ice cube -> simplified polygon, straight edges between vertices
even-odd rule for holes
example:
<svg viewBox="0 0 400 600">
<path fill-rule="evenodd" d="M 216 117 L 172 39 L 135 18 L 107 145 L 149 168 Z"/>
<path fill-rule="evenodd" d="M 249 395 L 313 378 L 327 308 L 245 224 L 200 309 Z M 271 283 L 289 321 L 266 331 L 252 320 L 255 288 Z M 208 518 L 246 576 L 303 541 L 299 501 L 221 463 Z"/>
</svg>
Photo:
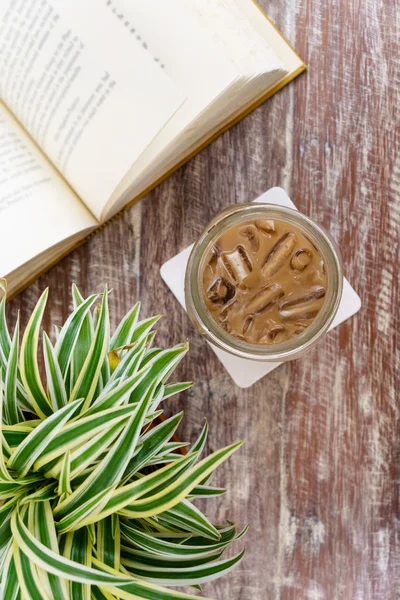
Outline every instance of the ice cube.
<svg viewBox="0 0 400 600">
<path fill-rule="evenodd" d="M 254 317 L 251 315 L 250 315 L 245 318 L 245 319 L 242 326 L 242 332 L 245 336 L 248 332 L 249 334 L 254 323 Z"/>
<path fill-rule="evenodd" d="M 256 227 L 261 231 L 268 234 L 272 234 L 275 233 L 275 225 L 273 220 L 256 220 L 255 223 Z"/>
<path fill-rule="evenodd" d="M 211 269 L 214 272 L 216 268 L 219 255 L 220 255 L 220 251 L 218 247 L 214 246 L 211 251 L 209 260 L 208 265 Z"/>
<path fill-rule="evenodd" d="M 293 256 L 290 262 L 291 268 L 298 271 L 303 271 L 310 263 L 312 259 L 312 254 L 309 250 L 305 249 L 298 249 Z"/>
<path fill-rule="evenodd" d="M 235 289 L 231 284 L 221 277 L 217 277 L 211 285 L 207 291 L 207 298 L 212 302 L 218 304 L 225 304 L 234 297 L 235 293 Z"/>
<path fill-rule="evenodd" d="M 239 284 L 249 275 L 252 270 L 252 263 L 244 247 L 240 245 L 233 251 L 228 253 L 222 253 L 220 259 L 234 282 Z"/>
<path fill-rule="evenodd" d="M 279 239 L 267 257 L 264 265 L 262 269 L 262 273 L 266 278 L 271 277 L 281 269 L 291 255 L 296 242 L 296 235 L 292 232 L 288 232 Z"/>
<path fill-rule="evenodd" d="M 304 323 L 295 323 L 295 329 L 293 333 L 296 336 L 301 334 L 307 327 L 308 326 Z"/>
<path fill-rule="evenodd" d="M 232 332 L 231 331 L 231 326 L 229 322 L 225 320 L 220 322 L 221 327 L 228 333 Z"/>
<path fill-rule="evenodd" d="M 252 314 L 259 313 L 265 310 L 271 306 L 277 299 L 283 296 L 284 292 L 282 288 L 277 284 L 273 284 L 266 287 L 256 294 L 248 303 L 245 309 L 246 314 Z"/>
<path fill-rule="evenodd" d="M 280 308 L 280 313 L 283 319 L 310 319 L 316 316 L 322 306 L 325 293 L 325 289 L 321 288 L 299 298 L 295 298 L 283 303 Z"/>
<path fill-rule="evenodd" d="M 284 326 L 278 325 L 270 329 L 259 338 L 259 342 L 272 343 L 278 343 L 286 340 L 288 336 L 287 337 L 287 332 Z"/>
<path fill-rule="evenodd" d="M 256 254 L 258 251 L 260 246 L 259 235 L 257 228 L 253 225 L 246 225 L 239 230 L 239 234 L 247 239 L 252 252 L 252 253 Z"/>
</svg>

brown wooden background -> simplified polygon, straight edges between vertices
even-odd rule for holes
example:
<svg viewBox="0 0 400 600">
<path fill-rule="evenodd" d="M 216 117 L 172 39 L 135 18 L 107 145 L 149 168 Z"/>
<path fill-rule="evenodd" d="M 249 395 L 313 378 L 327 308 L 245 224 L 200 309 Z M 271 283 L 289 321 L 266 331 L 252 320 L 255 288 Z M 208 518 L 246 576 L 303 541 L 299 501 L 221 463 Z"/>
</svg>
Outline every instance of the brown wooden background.
<svg viewBox="0 0 400 600">
<path fill-rule="evenodd" d="M 180 436 L 193 440 L 207 416 L 210 424 L 210 446 L 218 446 L 244 437 L 248 441 L 243 449 L 220 469 L 214 480 L 230 488 L 226 496 L 209 504 L 209 514 L 221 520 L 227 518 L 251 525 L 245 541 L 248 553 L 239 568 L 228 577 L 203 587 L 208 595 L 223 600 L 311 599 L 388 600 L 400 598 L 400 514 L 399 510 L 400 450 L 399 411 L 399 335 L 400 125 L 398 116 L 400 76 L 400 7 L 397 0 L 263 0 L 262 5 L 309 65 L 309 71 L 213 144 L 113 224 L 50 271 L 9 305 L 12 318 L 20 308 L 24 324 L 42 288 L 52 286 L 47 322 L 61 323 L 71 306 L 69 288 L 73 280 L 87 293 L 100 290 L 106 281 L 113 288 L 112 307 L 115 323 L 138 297 L 142 300 L 144 316 L 162 311 L 165 315 L 159 328 L 158 344 L 165 346 L 190 338 L 191 350 L 178 375 L 197 382 L 192 390 L 166 405 L 167 414 L 185 408 L 186 418 Z M 159 277 L 159 266 L 195 239 L 212 215 L 232 202 L 248 202 L 275 184 L 285 188 L 299 209 L 315 218 L 333 233 L 342 248 L 347 277 L 362 297 L 363 308 L 359 315 L 330 334 L 308 357 L 281 367 L 248 391 L 237 389 L 204 341 L 195 333 L 187 317 Z"/>
</svg>

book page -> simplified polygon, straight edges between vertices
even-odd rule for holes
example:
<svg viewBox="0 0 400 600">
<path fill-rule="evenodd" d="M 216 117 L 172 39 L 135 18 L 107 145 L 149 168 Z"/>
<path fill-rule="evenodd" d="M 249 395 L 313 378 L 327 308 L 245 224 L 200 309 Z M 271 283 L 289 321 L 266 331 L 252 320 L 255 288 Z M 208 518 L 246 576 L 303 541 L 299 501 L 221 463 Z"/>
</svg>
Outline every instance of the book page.
<svg viewBox="0 0 400 600">
<path fill-rule="evenodd" d="M 201 119 L 206 110 L 229 89 L 234 96 L 233 85 L 239 81 L 240 74 L 231 61 L 218 47 L 207 30 L 193 12 L 192 3 L 185 0 L 107 0 L 113 13 L 123 17 L 118 21 L 122 30 L 126 19 L 135 24 L 136 31 L 141 38 L 146 40 L 148 50 L 154 58 L 160 61 L 166 73 L 183 90 L 187 100 L 146 149 L 111 199 L 104 212 L 103 218 L 116 210 L 118 200 L 123 198 L 122 194 L 129 182 L 141 177 L 149 166 L 156 168 L 157 161 L 162 153 L 170 153 L 170 144 L 182 133 L 185 141 L 198 132 L 202 125 Z M 173 159 L 175 149 L 171 151 Z"/>
<path fill-rule="evenodd" d="M 251 25 L 258 34 L 263 37 L 275 52 L 277 57 L 283 62 L 289 71 L 293 71 L 298 68 L 304 65 L 303 61 L 292 48 L 272 22 L 259 6 L 255 0 L 229 0 L 233 1 L 246 17 Z"/>
<path fill-rule="evenodd" d="M 149 51 L 163 61 L 167 74 L 184 89 L 188 99 L 144 152 L 121 183 L 105 208 L 103 218 L 111 216 L 175 165 L 222 123 L 230 118 L 257 95 L 260 89 L 266 90 L 287 74 L 285 67 L 262 37 L 258 34 L 233 0 L 158 0 L 108 0 L 117 13 L 134 22 L 137 30 L 148 41 Z M 266 20 L 259 10 L 259 19 Z"/>
<path fill-rule="evenodd" d="M 125 19 L 124 23 L 107 0 L 4 0 L 0 5 L 0 96 L 28 132 L 97 218 L 111 194 L 130 167 L 185 100 L 185 95 L 164 71 L 162 63 L 147 50 L 146 41 L 136 34 L 134 23 Z"/>
<path fill-rule="evenodd" d="M 0 278 L 8 275 L 39 254 L 48 250 L 57 244 L 80 233 L 82 238 L 98 224 L 89 211 L 53 168 L 9 112 L 2 102 L 0 102 Z"/>
</svg>

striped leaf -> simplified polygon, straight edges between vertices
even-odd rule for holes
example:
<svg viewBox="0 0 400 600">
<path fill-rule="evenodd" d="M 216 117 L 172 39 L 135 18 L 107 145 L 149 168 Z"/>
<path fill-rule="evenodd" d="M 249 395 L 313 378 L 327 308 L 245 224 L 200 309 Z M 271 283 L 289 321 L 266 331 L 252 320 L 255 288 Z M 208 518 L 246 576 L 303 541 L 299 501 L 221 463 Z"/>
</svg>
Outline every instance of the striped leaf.
<svg viewBox="0 0 400 600">
<path fill-rule="evenodd" d="M 137 324 L 140 308 L 140 302 L 137 302 L 124 317 L 118 326 L 116 330 L 111 338 L 110 343 L 110 349 L 115 350 L 116 348 L 124 346 L 131 343 L 134 332 Z"/>
<path fill-rule="evenodd" d="M 5 395 L 4 414 L 7 424 L 15 424 L 22 421 L 22 414 L 18 404 L 17 396 L 18 382 L 18 363 L 19 341 L 19 316 L 18 316 L 11 345 L 8 359 L 5 383 Z"/>
<path fill-rule="evenodd" d="M 174 434 L 183 416 L 183 412 L 181 412 L 167 420 L 162 422 L 142 437 L 142 447 L 140 450 L 129 462 L 123 477 L 123 484 L 127 481 L 147 463 L 157 453 Z"/>
<path fill-rule="evenodd" d="M 235 530 L 233 526 L 229 528 L 229 536 L 226 535 L 224 539 L 207 544 L 201 543 L 197 545 L 190 540 L 195 540 L 194 536 L 189 536 L 187 543 L 182 543 L 182 539 L 176 542 L 164 540 L 142 531 L 130 524 L 122 522 L 121 529 L 124 541 L 139 549 L 149 553 L 153 556 L 161 556 L 172 557 L 178 560 L 182 558 L 213 557 L 226 548 L 235 537 Z"/>
<path fill-rule="evenodd" d="M 177 383 L 167 384 L 164 389 L 164 393 L 163 398 L 165 400 L 192 387 L 194 383 L 190 382 L 180 382 L 182 383 Z"/>
<path fill-rule="evenodd" d="M 62 534 L 77 530 L 84 526 L 88 520 L 88 524 L 97 521 L 97 516 L 107 503 L 111 496 L 113 491 L 112 487 L 103 489 L 95 495 L 91 495 L 77 505 L 70 509 L 64 517 L 57 521 L 56 525 L 58 533 Z M 57 517 L 57 509 L 61 506 L 63 507 L 68 501 L 69 497 L 65 497 L 67 498 L 59 504 L 53 512 Z"/>
<path fill-rule="evenodd" d="M 56 353 L 46 333 L 44 331 L 43 340 L 44 356 L 47 379 L 49 394 L 53 411 L 55 412 L 67 404 L 67 393 L 62 373 Z"/>
<path fill-rule="evenodd" d="M 204 459 L 198 464 L 172 484 L 156 494 L 148 498 L 137 500 L 121 511 L 123 515 L 129 518 L 140 518 L 157 515 L 173 507 L 186 497 L 201 480 L 216 468 L 241 446 L 240 442 L 217 451 L 213 454 Z"/>
<path fill-rule="evenodd" d="M 38 416 L 42 418 L 48 417 L 52 414 L 52 410 L 41 381 L 39 371 L 37 356 L 39 333 L 48 295 L 48 290 L 46 289 L 41 296 L 32 314 L 24 333 L 21 346 L 20 361 L 20 367 L 21 375 L 25 390 L 27 391 L 30 403 Z"/>
<path fill-rule="evenodd" d="M 5 361 L 8 361 L 9 353 L 10 353 L 11 341 L 7 325 L 5 313 L 6 301 L 6 295 L 7 287 L 5 279 L 0 279 L 0 295 L 4 296 L 0 299 L 0 347 L 2 351 Z"/>
<path fill-rule="evenodd" d="M 97 295 L 93 295 L 81 302 L 70 316 L 59 333 L 56 345 L 55 350 L 62 375 L 65 376 L 78 340 L 78 337 L 83 323 L 86 317 L 88 312 L 98 297 Z"/>
<path fill-rule="evenodd" d="M 59 477 L 58 493 L 61 499 L 68 496 L 72 494 L 71 483 L 71 454 L 69 449 L 65 454 L 63 459 Z"/>
<path fill-rule="evenodd" d="M 82 413 L 90 406 L 95 393 L 103 362 L 106 356 L 109 340 L 109 325 L 108 302 L 107 292 L 105 291 L 103 295 L 103 299 L 99 319 L 92 343 L 87 356 L 71 394 L 70 401 L 79 398 L 85 398 Z"/>
<path fill-rule="evenodd" d="M 118 515 L 112 515 L 99 521 L 97 525 L 97 556 L 98 560 L 116 570 L 119 570 L 120 560 L 120 521 Z"/>
<path fill-rule="evenodd" d="M 15 565 L 13 548 L 11 543 L 6 554 L 0 573 L 1 573 L 0 580 L 0 600 L 16 600 L 20 589 Z"/>
<path fill-rule="evenodd" d="M 19 477 L 24 477 L 32 466 L 35 461 L 42 453 L 68 420 L 83 403 L 83 398 L 72 402 L 58 411 L 33 430 L 18 447 L 12 454 L 8 462 L 8 468 L 18 472 Z"/>
<path fill-rule="evenodd" d="M 212 540 L 220 541 L 220 534 L 218 530 L 197 507 L 188 501 L 184 500 L 165 512 L 160 516 L 161 522 L 199 536 Z"/>
<path fill-rule="evenodd" d="M 35 536 L 39 541 L 54 552 L 59 554 L 59 550 L 57 536 L 50 504 L 48 500 L 47 501 L 31 503 L 29 505 L 28 520 L 28 528 Z M 51 598 L 65 600 L 69 598 L 66 584 L 64 580 L 42 569 L 38 569 L 38 574 L 44 588 Z"/>
<path fill-rule="evenodd" d="M 188 351 L 188 344 L 180 344 L 171 349 L 165 350 L 156 356 L 154 360 L 149 363 L 151 367 L 147 375 L 137 388 L 132 396 L 131 401 L 134 401 L 136 394 L 140 396 L 149 385 L 155 381 L 159 383 L 165 379 L 172 369 L 176 368 L 180 361 L 181 361 Z"/>
<path fill-rule="evenodd" d="M 8 484 L 13 484 L 15 483 L 13 479 L 9 473 L 4 459 L 4 447 L 5 441 L 3 435 L 3 411 L 4 395 L 3 372 L 0 367 L 0 494 L 0 498 L 2 497 L 1 490 L 1 485 Z"/>
<path fill-rule="evenodd" d="M 198 600 L 198 596 L 184 593 L 158 586 L 139 579 L 137 579 L 126 584 L 121 585 L 117 587 L 110 585 L 100 587 L 103 592 L 111 591 L 123 600 L 137 600 L 142 598 L 148 600 Z M 93 560 L 93 565 L 103 572 L 111 575 L 116 573 L 113 569 L 103 564 L 95 558 Z"/>
<path fill-rule="evenodd" d="M 62 503 L 56 507 L 54 513 L 59 518 L 65 517 L 67 513 L 76 509 L 78 505 L 84 503 L 105 488 L 116 487 L 120 480 L 126 467 L 135 446 L 145 419 L 146 414 L 154 393 L 154 388 L 152 387 L 136 407 L 118 441 L 99 464 L 87 480 L 80 486 Z"/>
<path fill-rule="evenodd" d="M 114 387 L 117 381 L 122 382 L 136 373 L 141 366 L 143 355 L 145 354 L 147 339 L 145 335 L 140 340 L 131 347 L 120 360 L 112 374 L 108 382 L 104 388 L 103 393 L 107 392 Z M 150 367 L 147 367 L 147 373 Z"/>
<path fill-rule="evenodd" d="M 152 491 L 153 489 L 165 484 L 171 480 L 175 479 L 176 474 L 181 473 L 192 460 L 191 456 L 182 457 L 179 462 L 166 465 L 161 469 L 145 477 L 140 477 L 128 485 L 117 488 L 102 512 L 97 517 L 99 520 L 120 511 L 123 515 L 123 508 L 128 505 L 134 500 Z"/>
<path fill-rule="evenodd" d="M 230 559 L 222 560 L 218 562 L 191 566 L 182 561 L 183 565 L 181 568 L 177 566 L 171 567 L 161 567 L 155 564 L 144 564 L 137 561 L 129 560 L 123 554 L 122 559 L 122 564 L 127 567 L 130 573 L 135 576 L 160 585 L 180 586 L 197 585 L 210 581 L 227 574 L 241 561 L 244 555 L 244 550 Z M 149 563 L 158 561 L 149 559 Z"/>
<path fill-rule="evenodd" d="M 22 520 L 18 510 L 15 510 L 12 515 L 11 523 L 11 527 L 15 542 L 15 547 L 29 559 L 36 565 L 53 574 L 79 583 L 101 585 L 113 585 L 120 586 L 121 584 L 128 583 L 130 578 L 126 576 L 110 574 L 99 571 L 60 555 L 43 544 L 31 533 Z"/>
<path fill-rule="evenodd" d="M 153 327 L 163 315 L 159 314 L 159 315 L 145 319 L 137 324 L 130 340 L 129 343 L 133 343 L 137 342 L 144 336 L 148 336 L 148 335 Z"/>
<path fill-rule="evenodd" d="M 37 502 L 42 502 L 47 500 L 51 500 L 57 497 L 56 484 L 53 482 L 47 485 L 43 485 L 34 491 L 23 496 L 20 501 L 20 506 L 23 506 L 25 504 L 30 505 Z"/>
<path fill-rule="evenodd" d="M 121 382 L 111 391 L 105 394 L 101 394 L 87 411 L 85 411 L 84 416 L 88 416 L 126 403 L 137 386 L 139 385 L 150 370 L 150 366 L 146 366 L 128 378 Z"/>
<path fill-rule="evenodd" d="M 92 563 L 92 543 L 86 527 L 69 534 L 66 537 L 63 555 L 66 558 L 76 563 L 84 565 L 90 568 Z M 83 584 L 78 582 L 72 581 L 69 584 L 69 598 L 76 600 L 90 600 L 91 596 L 91 585 L 87 583 Z"/>
<path fill-rule="evenodd" d="M 128 418 L 136 409 L 136 405 L 128 405 L 109 409 L 87 417 L 83 417 L 78 420 L 72 421 L 62 428 L 49 443 L 46 448 L 41 454 L 39 459 L 34 463 L 34 471 L 41 469 L 46 465 L 52 461 L 63 455 L 66 451 L 70 450 L 92 438 L 99 432 L 110 428 L 117 423 Z"/>
</svg>

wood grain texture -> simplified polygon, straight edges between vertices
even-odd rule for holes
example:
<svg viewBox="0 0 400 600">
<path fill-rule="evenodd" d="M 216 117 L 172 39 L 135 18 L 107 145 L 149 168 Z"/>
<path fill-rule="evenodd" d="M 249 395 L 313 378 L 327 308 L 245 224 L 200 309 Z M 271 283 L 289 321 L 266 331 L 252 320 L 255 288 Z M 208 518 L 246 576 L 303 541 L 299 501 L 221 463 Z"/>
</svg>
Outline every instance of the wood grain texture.
<svg viewBox="0 0 400 600">
<path fill-rule="evenodd" d="M 223 136 L 95 238 L 69 256 L 11 303 L 8 311 L 13 319 L 20 308 L 24 324 L 42 288 L 52 286 L 46 323 L 61 323 L 70 308 L 69 287 L 74 280 L 86 293 L 99 290 L 106 281 L 113 290 L 112 305 L 114 323 L 140 297 L 145 315 L 162 311 L 165 315 L 159 327 L 158 342 L 162 347 L 189 338 L 192 352 L 179 370 L 179 377 L 197 382 L 191 391 L 166 404 L 167 415 L 184 408 L 187 417 L 179 435 L 193 440 L 207 416 L 210 424 L 210 448 L 245 437 L 247 445 L 221 469 L 214 480 L 230 489 L 224 498 L 206 504 L 209 514 L 221 520 L 229 518 L 251 526 L 246 539 L 247 553 L 239 568 L 225 579 L 203 586 L 206 594 L 221 600 L 390 600 L 400 598 L 399 415 L 399 330 L 400 126 L 398 115 L 400 75 L 400 9 L 398 0 L 356 0 L 321 2 L 314 0 L 264 0 L 261 4 L 310 67 L 307 73 Z M 342 247 L 347 277 L 362 297 L 363 308 L 359 315 L 330 334 L 308 357 L 279 368 L 248 391 L 236 388 L 204 341 L 195 333 L 186 316 L 159 277 L 159 265 L 192 242 L 215 212 L 234 202 L 248 202 L 275 184 L 285 188 L 299 209 L 313 217 L 331 231 Z"/>
</svg>

